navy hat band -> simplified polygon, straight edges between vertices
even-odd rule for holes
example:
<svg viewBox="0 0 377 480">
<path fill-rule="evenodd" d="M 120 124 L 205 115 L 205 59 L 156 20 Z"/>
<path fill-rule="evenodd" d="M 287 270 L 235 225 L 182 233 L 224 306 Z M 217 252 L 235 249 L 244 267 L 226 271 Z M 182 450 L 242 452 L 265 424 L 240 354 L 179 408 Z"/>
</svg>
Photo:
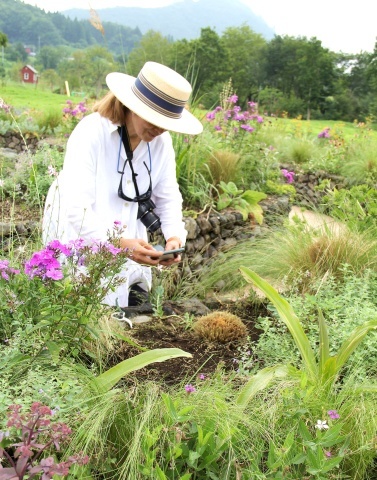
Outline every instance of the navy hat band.
<svg viewBox="0 0 377 480">
<path fill-rule="evenodd" d="M 186 101 L 173 98 L 158 89 L 154 86 L 141 74 L 136 79 L 134 85 L 131 87 L 134 94 L 144 103 L 149 107 L 162 115 L 176 119 L 180 118 Z"/>
</svg>

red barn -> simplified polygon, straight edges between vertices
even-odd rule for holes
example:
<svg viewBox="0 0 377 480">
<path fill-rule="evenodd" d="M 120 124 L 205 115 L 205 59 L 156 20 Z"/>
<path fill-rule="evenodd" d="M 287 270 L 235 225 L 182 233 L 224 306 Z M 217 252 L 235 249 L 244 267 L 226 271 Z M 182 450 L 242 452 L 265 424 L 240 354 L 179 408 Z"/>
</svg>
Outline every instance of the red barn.
<svg viewBox="0 0 377 480">
<path fill-rule="evenodd" d="M 33 67 L 29 65 L 25 65 L 20 71 L 21 75 L 21 80 L 26 83 L 37 83 L 38 81 L 38 73 Z"/>
</svg>

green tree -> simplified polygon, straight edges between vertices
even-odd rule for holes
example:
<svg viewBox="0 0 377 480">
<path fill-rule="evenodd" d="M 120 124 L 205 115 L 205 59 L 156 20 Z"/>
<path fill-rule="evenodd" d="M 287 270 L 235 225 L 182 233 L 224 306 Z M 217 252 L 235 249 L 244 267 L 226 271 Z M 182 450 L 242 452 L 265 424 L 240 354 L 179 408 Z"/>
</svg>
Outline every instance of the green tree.
<svg viewBox="0 0 377 480">
<path fill-rule="evenodd" d="M 264 59 L 267 42 L 260 34 L 256 33 L 246 24 L 238 28 L 230 27 L 226 29 L 221 38 L 221 44 L 227 52 L 227 76 L 232 78 L 232 84 L 239 98 L 239 104 L 245 106 L 248 100 L 256 100 L 259 88 L 264 79 Z"/>
<path fill-rule="evenodd" d="M 131 75 L 136 76 L 146 61 L 154 61 L 166 65 L 170 65 L 172 56 L 172 43 L 160 33 L 152 30 L 149 30 L 141 39 L 137 47 L 133 49 L 129 55 L 126 67 L 127 73 Z"/>
<path fill-rule="evenodd" d="M 53 47 L 49 46 L 43 46 L 37 56 L 37 60 L 38 64 L 40 64 L 43 70 L 52 69 L 56 69 L 60 59 L 59 56 L 57 49 Z"/>
<path fill-rule="evenodd" d="M 8 42 L 8 38 L 6 34 L 1 32 L 0 30 L 0 46 L 2 47 L 6 47 Z"/>
<path fill-rule="evenodd" d="M 323 48 L 320 41 L 315 38 L 309 40 L 305 37 L 275 36 L 268 45 L 266 53 L 266 76 L 269 86 L 279 89 L 288 97 L 292 95 L 305 102 L 307 118 L 309 119 L 313 109 L 324 110 L 326 98 L 334 94 L 334 83 L 336 79 L 335 55 L 327 49 Z"/>
</svg>

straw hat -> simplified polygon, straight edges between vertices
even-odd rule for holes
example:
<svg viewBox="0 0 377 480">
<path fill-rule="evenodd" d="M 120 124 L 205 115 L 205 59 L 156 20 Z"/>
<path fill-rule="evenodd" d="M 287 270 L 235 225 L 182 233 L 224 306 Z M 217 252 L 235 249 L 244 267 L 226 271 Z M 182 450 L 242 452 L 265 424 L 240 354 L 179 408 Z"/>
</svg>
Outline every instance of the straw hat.
<svg viewBox="0 0 377 480">
<path fill-rule="evenodd" d="M 136 78 L 126 74 L 115 72 L 109 73 L 106 78 L 106 82 L 111 92 L 129 109 L 145 120 L 163 129 L 186 134 L 200 134 L 203 129 L 201 122 L 184 107 L 189 98 L 192 90 L 190 83 L 178 73 L 164 65 L 153 62 L 146 62 Z"/>
</svg>

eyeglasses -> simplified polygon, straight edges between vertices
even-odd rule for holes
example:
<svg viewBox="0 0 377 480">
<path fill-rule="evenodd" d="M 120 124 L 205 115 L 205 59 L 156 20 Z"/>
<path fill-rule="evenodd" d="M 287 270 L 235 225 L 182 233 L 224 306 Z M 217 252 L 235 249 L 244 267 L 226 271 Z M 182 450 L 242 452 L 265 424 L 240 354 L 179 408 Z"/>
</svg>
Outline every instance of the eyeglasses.
<svg viewBox="0 0 377 480">
<path fill-rule="evenodd" d="M 136 179 L 137 175 L 134 171 L 132 161 L 127 157 L 124 163 L 122 170 L 119 170 L 120 154 L 120 147 L 118 154 L 118 165 L 117 170 L 119 174 L 121 174 L 120 182 L 118 188 L 118 196 L 122 199 L 127 201 L 138 202 L 144 202 L 150 199 L 152 192 L 151 166 L 151 155 L 150 150 L 149 143 L 147 143 L 149 157 L 150 167 L 149 169 L 145 162 L 142 162 L 147 170 L 150 180 L 148 189 L 145 193 L 140 195 Z M 128 161 L 131 170 L 132 176 L 132 180 L 134 184 L 136 195 L 133 199 L 124 194 L 122 185 L 123 181 L 124 172 L 127 164 Z"/>
<path fill-rule="evenodd" d="M 135 174 L 131 160 L 129 163 L 132 174 L 132 178 L 136 194 L 135 198 L 131 198 L 125 195 L 122 188 L 124 172 L 128 159 L 126 159 L 122 170 L 117 172 L 121 174 L 120 182 L 118 188 L 118 195 L 121 199 L 134 202 L 143 202 L 149 200 L 151 196 L 152 190 L 152 182 L 150 172 L 145 162 L 143 163 L 147 170 L 150 179 L 149 186 L 146 192 L 140 195 L 138 188 L 137 182 L 136 178 L 137 174 Z"/>
</svg>

